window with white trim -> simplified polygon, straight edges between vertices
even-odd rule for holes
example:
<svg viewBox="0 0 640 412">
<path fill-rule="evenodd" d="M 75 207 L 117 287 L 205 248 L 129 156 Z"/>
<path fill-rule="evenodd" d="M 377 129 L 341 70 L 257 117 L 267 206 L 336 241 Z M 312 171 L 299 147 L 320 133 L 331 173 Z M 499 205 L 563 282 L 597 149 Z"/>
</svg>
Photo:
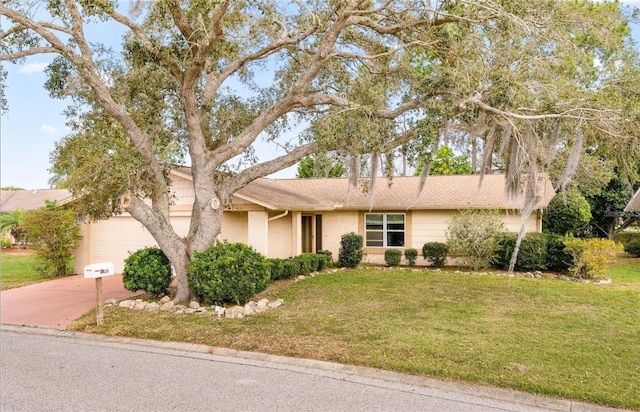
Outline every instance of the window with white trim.
<svg viewBox="0 0 640 412">
<path fill-rule="evenodd" d="M 365 245 L 368 247 L 405 247 L 405 214 L 399 213 L 367 213 L 365 216 Z"/>
</svg>

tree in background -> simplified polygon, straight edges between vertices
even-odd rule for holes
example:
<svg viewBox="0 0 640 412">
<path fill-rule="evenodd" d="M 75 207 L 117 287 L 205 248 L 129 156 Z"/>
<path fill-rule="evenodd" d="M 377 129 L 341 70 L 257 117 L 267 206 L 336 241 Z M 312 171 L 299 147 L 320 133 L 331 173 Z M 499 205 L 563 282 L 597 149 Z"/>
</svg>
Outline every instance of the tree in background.
<svg viewBox="0 0 640 412">
<path fill-rule="evenodd" d="M 43 274 L 53 276 L 63 276 L 67 274 L 71 264 L 73 253 L 79 239 L 79 226 L 75 212 L 71 209 L 56 207 L 55 202 L 47 202 L 44 207 L 27 212 L 25 216 L 25 226 L 30 242 L 36 253 L 36 258 L 38 262 L 37 271 Z"/>
<path fill-rule="evenodd" d="M 300 160 L 298 164 L 296 177 L 301 178 L 318 178 L 341 177 L 345 175 L 346 169 L 340 160 L 326 153 L 320 152 L 313 155 L 307 156 Z"/>
<path fill-rule="evenodd" d="M 468 156 L 460 155 L 456 155 L 452 149 L 448 146 L 441 146 L 438 150 L 431 164 L 431 168 L 428 174 L 435 175 L 459 175 L 472 173 L 472 168 Z M 425 161 L 423 158 L 418 159 L 418 166 L 414 174 L 418 175 L 422 174 Z"/>
<path fill-rule="evenodd" d="M 450 2 L 369 2 L 350 0 L 335 2 L 234 2 L 225 0 L 133 2 L 128 12 L 111 1 L 51 1 L 33 9 L 30 2 L 10 0 L 0 2 L 2 47 L 0 61 L 16 61 L 42 53 L 57 55 L 47 69 L 50 96 L 73 102 L 67 111 L 71 133 L 58 144 L 52 156 L 54 174 L 64 176 L 83 216 L 100 220 L 125 210 L 147 228 L 172 263 L 179 281 L 175 301 L 186 301 L 190 295 L 186 274 L 193 255 L 214 243 L 221 230 L 223 206 L 229 203 L 232 194 L 254 180 L 293 165 L 312 153 L 337 150 L 348 155 L 352 182 L 357 183 L 357 168 L 368 158 L 372 195 L 376 176 L 382 166 L 389 175 L 399 149 L 413 157 L 437 152 L 440 139 L 454 137 L 473 150 L 482 150 L 483 170 L 497 158 L 504 166 L 510 194 L 526 193 L 522 211 L 527 216 L 537 203 L 537 177 L 553 159 L 554 149 L 572 139 L 590 140 L 638 155 L 638 53 L 629 42 L 628 14 L 617 3 L 505 0 Z M 195 195 L 189 234 L 177 234 L 170 225 L 169 210 L 172 199 L 168 172 L 174 164 L 190 163 Z M 119 50 L 87 35 L 105 31 L 112 33 L 115 24 L 126 31 Z M 274 158 L 260 158 L 256 144 L 263 140 L 285 149 Z M 294 125 L 306 124 L 321 131 L 290 137 Z"/>
<path fill-rule="evenodd" d="M 640 220 L 640 212 L 625 212 L 624 210 L 632 196 L 633 190 L 629 190 L 629 185 L 624 184 L 621 177 L 616 174 L 608 183 L 599 194 L 593 194 L 585 198 L 590 205 L 592 217 L 589 224 L 591 234 L 597 237 L 604 237 L 612 239 L 619 233 L 636 222 Z"/>
</svg>

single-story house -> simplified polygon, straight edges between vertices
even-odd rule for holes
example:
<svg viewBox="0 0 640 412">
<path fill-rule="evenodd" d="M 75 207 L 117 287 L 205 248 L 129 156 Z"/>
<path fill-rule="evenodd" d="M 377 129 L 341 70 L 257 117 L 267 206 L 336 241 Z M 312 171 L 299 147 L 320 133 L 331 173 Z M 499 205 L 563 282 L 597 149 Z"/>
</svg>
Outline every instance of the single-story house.
<svg viewBox="0 0 640 412">
<path fill-rule="evenodd" d="M 221 240 L 246 243 L 268 257 L 288 258 L 306 252 L 330 250 L 337 259 L 341 235 L 354 231 L 365 238 L 365 262 L 384 263 L 384 251 L 388 248 L 415 248 L 420 250 L 425 242 L 445 241 L 447 228 L 455 211 L 466 208 L 499 209 L 504 213 L 504 220 L 508 230 L 519 231 L 523 222 L 528 232 L 540 232 L 542 228 L 542 213 L 555 193 L 550 182 L 547 178 L 540 180 L 541 198 L 534 213 L 522 221 L 519 212 L 519 199 L 511 200 L 506 196 L 504 175 L 485 175 L 480 187 L 480 176 L 476 175 L 429 176 L 423 190 L 417 197 L 420 177 L 394 177 L 391 181 L 381 178 L 377 180 L 374 201 L 371 207 L 369 195 L 353 188 L 349 189 L 349 180 L 342 178 L 314 179 L 258 179 L 233 195 L 231 204 L 224 210 Z M 75 254 L 75 272 L 81 273 L 85 265 L 105 261 L 113 261 L 117 272 L 121 271 L 129 252 L 157 244 L 141 224 L 125 213 L 103 221 L 85 224 L 81 228 L 82 241 Z M 176 200 L 170 211 L 171 224 L 179 235 L 187 235 L 194 196 L 189 169 L 180 168 L 171 172 L 172 186 Z"/>
<path fill-rule="evenodd" d="M 640 189 L 638 189 L 627 205 L 624 210 L 626 212 L 640 212 Z"/>
<path fill-rule="evenodd" d="M 65 189 L 39 189 L 37 190 L 26 190 L 8 191 L 2 190 L 0 193 L 0 212 L 6 212 L 20 210 L 33 210 L 45 206 L 45 200 L 55 201 L 59 204 L 64 204 L 72 199 L 70 192 Z"/>
<path fill-rule="evenodd" d="M 18 210 L 28 211 L 37 209 L 41 207 L 45 206 L 45 201 L 54 201 L 58 204 L 62 205 L 72 200 L 72 197 L 69 191 L 65 189 L 40 189 L 36 190 L 24 190 L 8 191 L 4 190 L 0 191 L 0 212 L 14 212 Z M 14 237 L 8 232 L 4 234 L 12 244 L 18 243 L 18 239 L 12 238 Z"/>
</svg>

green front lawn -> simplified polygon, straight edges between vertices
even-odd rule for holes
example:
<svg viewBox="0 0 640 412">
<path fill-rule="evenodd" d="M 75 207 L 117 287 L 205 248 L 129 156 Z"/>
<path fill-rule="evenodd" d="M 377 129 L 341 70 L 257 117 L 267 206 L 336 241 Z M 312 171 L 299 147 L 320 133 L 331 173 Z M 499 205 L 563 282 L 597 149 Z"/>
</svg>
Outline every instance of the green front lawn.
<svg viewBox="0 0 640 412">
<path fill-rule="evenodd" d="M 1 289 L 4 290 L 18 287 L 50 279 L 36 272 L 34 268 L 36 263 L 34 254 L 15 254 L 10 252 L 2 251 L 0 255 L 0 279 Z"/>
<path fill-rule="evenodd" d="M 640 408 L 640 259 L 621 259 L 608 275 L 613 279 L 612 285 L 592 285 L 552 279 L 529 279 L 404 269 L 384 270 L 368 268 L 327 273 L 299 282 L 284 281 L 276 283 L 262 295 L 269 298 L 284 298 L 285 305 L 257 316 L 240 319 L 221 319 L 205 316 L 142 312 L 118 308 L 107 308 L 104 325 L 96 327 L 94 313 L 87 314 L 74 325 L 74 329 L 88 332 L 162 340 L 196 342 L 209 345 L 367 366 L 401 372 L 474 382 L 620 407 Z"/>
</svg>

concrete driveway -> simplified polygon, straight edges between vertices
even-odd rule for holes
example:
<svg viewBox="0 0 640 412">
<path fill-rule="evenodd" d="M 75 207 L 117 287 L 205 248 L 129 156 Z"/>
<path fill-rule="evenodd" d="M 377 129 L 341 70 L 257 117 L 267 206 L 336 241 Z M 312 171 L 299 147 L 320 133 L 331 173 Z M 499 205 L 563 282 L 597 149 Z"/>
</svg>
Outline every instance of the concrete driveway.
<svg viewBox="0 0 640 412">
<path fill-rule="evenodd" d="M 96 293 L 95 280 L 85 278 L 81 274 L 48 281 L 0 292 L 0 320 L 4 324 L 34 326 L 60 329 L 64 329 L 76 319 L 96 306 Z M 124 289 L 121 275 L 105 276 L 102 282 L 102 293 L 103 301 L 111 299 L 125 299 L 139 294 L 139 292 L 131 292 Z"/>
</svg>

